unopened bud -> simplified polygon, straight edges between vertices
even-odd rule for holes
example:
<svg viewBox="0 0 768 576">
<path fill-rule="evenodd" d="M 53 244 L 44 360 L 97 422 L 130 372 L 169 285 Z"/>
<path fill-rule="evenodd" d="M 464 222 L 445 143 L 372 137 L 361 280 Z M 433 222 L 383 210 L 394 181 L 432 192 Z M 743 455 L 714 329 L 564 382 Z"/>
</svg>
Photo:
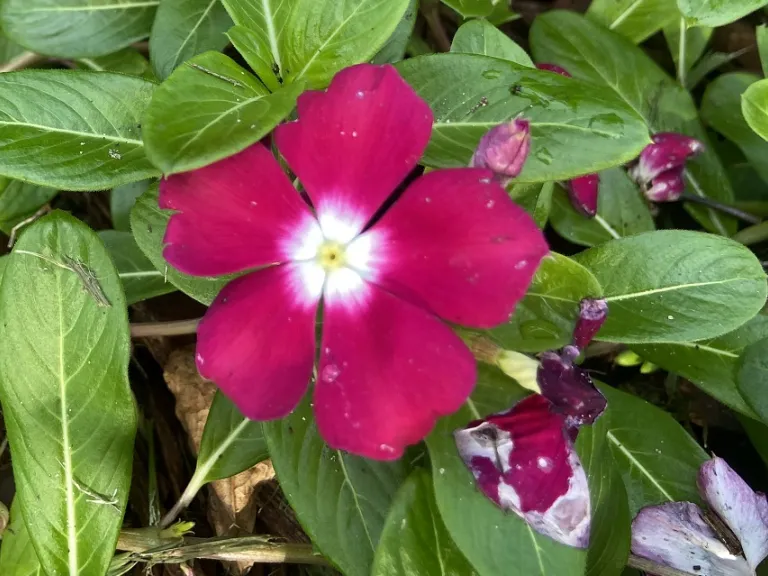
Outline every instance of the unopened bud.
<svg viewBox="0 0 768 576">
<path fill-rule="evenodd" d="M 620 366 L 625 367 L 632 367 L 637 366 L 643 363 L 643 359 L 639 355 L 634 352 L 630 350 L 625 350 L 618 354 L 615 359 L 615 363 Z"/>
<path fill-rule="evenodd" d="M 557 65 L 549 63 L 541 63 L 536 65 L 537 69 L 548 71 L 567 77 L 571 77 L 571 74 L 561 67 Z"/>
<path fill-rule="evenodd" d="M 513 351 L 503 350 L 497 356 L 495 360 L 496 365 L 507 375 L 514 379 L 523 387 L 534 392 L 540 392 L 537 376 L 539 368 L 539 361 L 524 354 Z"/>
<path fill-rule="evenodd" d="M 586 298 L 581 300 L 580 304 L 579 317 L 573 335 L 573 345 L 582 350 L 586 348 L 600 329 L 607 318 L 608 310 L 607 302 L 603 299 L 594 299 Z"/>
<path fill-rule="evenodd" d="M 501 124 L 493 128 L 483 136 L 473 156 L 471 163 L 472 167 L 489 169 L 505 184 L 520 173 L 527 158 L 530 150 L 530 130 L 529 121 L 522 119 L 516 119 L 507 123 Z"/>
<path fill-rule="evenodd" d="M 687 160 L 702 151 L 704 147 L 700 141 L 682 134 L 672 133 L 658 133 L 653 136 L 653 144 L 646 146 L 640 155 L 635 166 L 630 169 L 630 176 L 643 187 L 647 187 L 660 175 L 670 170 L 684 167 Z"/>
<path fill-rule="evenodd" d="M 599 182 L 599 178 L 598 174 L 589 174 L 587 175 L 575 178 L 569 181 L 567 187 L 568 195 L 571 203 L 574 208 L 583 215 L 589 218 L 594 217 L 597 212 L 598 204 Z"/>
</svg>

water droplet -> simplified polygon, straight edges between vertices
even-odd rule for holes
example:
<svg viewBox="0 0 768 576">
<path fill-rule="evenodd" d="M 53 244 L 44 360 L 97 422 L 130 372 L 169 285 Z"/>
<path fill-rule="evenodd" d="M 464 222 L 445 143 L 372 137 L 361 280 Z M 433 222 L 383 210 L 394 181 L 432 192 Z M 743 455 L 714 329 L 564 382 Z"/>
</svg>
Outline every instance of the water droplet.
<svg viewBox="0 0 768 576">
<path fill-rule="evenodd" d="M 330 349 L 329 347 L 325 347 L 324 350 L 325 354 L 330 354 Z"/>
<path fill-rule="evenodd" d="M 486 207 L 489 209 L 493 208 L 495 204 L 495 201 L 493 200 L 488 200 L 487 204 L 486 202 Z"/>
<path fill-rule="evenodd" d="M 546 457 L 541 456 L 537 458 L 537 467 L 541 470 L 545 472 L 549 472 L 552 468 L 552 460 Z"/>
<path fill-rule="evenodd" d="M 250 204 L 251 206 L 255 207 L 259 204 L 255 201 L 251 201 Z"/>
<path fill-rule="evenodd" d="M 346 134 L 345 131 L 340 131 L 340 135 L 344 136 Z"/>
<path fill-rule="evenodd" d="M 490 184 L 492 180 L 491 178 L 482 178 L 478 181 L 482 184 Z"/>
<path fill-rule="evenodd" d="M 666 317 L 670 320 L 673 320 L 674 318 L 674 316 L 673 315 L 669 315 Z"/>
<path fill-rule="evenodd" d="M 236 121 L 237 123 L 241 123 L 242 121 L 239 117 Z"/>
<path fill-rule="evenodd" d="M 255 124 L 251 124 L 250 127 L 250 129 L 254 129 L 256 126 Z"/>
<path fill-rule="evenodd" d="M 482 76 L 487 79 L 498 79 L 501 75 L 501 71 L 493 69 L 489 69 L 482 72 Z"/>
<path fill-rule="evenodd" d="M 108 154 L 112 159 L 119 160 L 123 157 L 122 156 L 118 151 L 113 149 L 108 149 Z"/>
<path fill-rule="evenodd" d="M 196 354 L 196 359 L 198 366 L 203 366 L 205 363 L 204 357 L 199 353 Z"/>
<path fill-rule="evenodd" d="M 517 263 L 514 267 L 515 269 L 520 270 L 524 269 L 528 264 L 529 263 L 525 260 L 521 260 L 521 261 Z"/>
<path fill-rule="evenodd" d="M 431 201 L 432 201 L 430 197 L 426 197 L 425 200 L 426 203 L 431 203 Z"/>
<path fill-rule="evenodd" d="M 353 131 L 352 133 L 352 137 L 355 137 L 355 139 L 358 135 L 357 131 Z"/>
<path fill-rule="evenodd" d="M 443 475 L 445 474 L 445 468 L 440 468 L 439 471 L 440 474 Z"/>
<path fill-rule="evenodd" d="M 334 364 L 329 364 L 323 368 L 321 376 L 322 381 L 329 384 L 335 382 L 341 372 L 340 368 Z"/>
<path fill-rule="evenodd" d="M 391 446 L 386 444 L 381 444 L 379 447 L 380 450 L 391 454 L 395 453 L 395 449 Z"/>
<path fill-rule="evenodd" d="M 80 142 L 80 146 L 84 146 L 85 144 L 85 142 Z"/>
<path fill-rule="evenodd" d="M 356 97 L 360 99 L 364 98 L 365 94 L 362 90 L 356 92 Z"/>
</svg>

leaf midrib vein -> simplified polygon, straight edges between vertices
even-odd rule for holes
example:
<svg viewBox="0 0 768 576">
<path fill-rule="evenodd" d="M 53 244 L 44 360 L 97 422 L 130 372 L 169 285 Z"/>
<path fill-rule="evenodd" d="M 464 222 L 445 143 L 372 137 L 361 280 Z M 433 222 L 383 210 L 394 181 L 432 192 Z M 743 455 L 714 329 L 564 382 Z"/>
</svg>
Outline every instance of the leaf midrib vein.
<svg viewBox="0 0 768 576">
<path fill-rule="evenodd" d="M 698 287 L 718 285 L 741 281 L 748 281 L 754 279 L 742 277 L 723 280 L 682 284 L 653 289 L 614 296 L 607 296 L 603 298 L 607 302 L 614 302 L 653 295 L 655 294 Z"/>
<path fill-rule="evenodd" d="M 105 138 L 115 142 L 129 144 L 139 146 L 143 146 L 142 140 L 135 140 L 114 135 L 93 133 L 76 131 L 63 129 L 47 126 L 26 122 L 21 122 L 17 121 L 11 122 L 0 120 L 0 126 L 12 126 L 32 128 L 47 132 L 51 132 L 76 136 L 82 138 Z"/>
<path fill-rule="evenodd" d="M 658 482 L 642 464 L 635 458 L 634 454 L 630 451 L 614 436 L 612 431 L 607 431 L 606 436 L 638 470 L 651 482 L 668 501 L 674 501 L 674 499 Z"/>
</svg>

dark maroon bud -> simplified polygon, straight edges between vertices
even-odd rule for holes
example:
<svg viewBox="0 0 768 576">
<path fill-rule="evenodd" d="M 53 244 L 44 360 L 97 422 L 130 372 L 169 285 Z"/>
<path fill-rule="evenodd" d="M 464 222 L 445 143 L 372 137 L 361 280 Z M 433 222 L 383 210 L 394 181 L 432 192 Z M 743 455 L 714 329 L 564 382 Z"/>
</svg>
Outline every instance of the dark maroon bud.
<svg viewBox="0 0 768 576">
<path fill-rule="evenodd" d="M 603 299 L 594 299 L 586 298 L 581 300 L 580 305 L 579 315 L 573 335 L 573 345 L 582 350 L 586 348 L 600 329 L 606 319 L 608 312 L 608 307 L 607 302 Z"/>
<path fill-rule="evenodd" d="M 565 416 L 567 426 L 573 430 L 574 436 L 577 428 L 585 424 L 592 424 L 606 409 L 607 401 L 600 391 L 596 388 L 592 380 L 587 372 L 572 362 L 573 352 L 579 353 L 574 347 L 566 347 L 562 355 L 552 352 L 546 352 L 540 355 L 540 365 L 537 375 L 541 394 L 551 402 L 555 411 Z"/>
<path fill-rule="evenodd" d="M 575 178 L 569 181 L 567 187 L 569 198 L 573 207 L 583 215 L 590 218 L 596 216 L 598 205 L 599 181 L 599 174 L 590 174 Z"/>
</svg>

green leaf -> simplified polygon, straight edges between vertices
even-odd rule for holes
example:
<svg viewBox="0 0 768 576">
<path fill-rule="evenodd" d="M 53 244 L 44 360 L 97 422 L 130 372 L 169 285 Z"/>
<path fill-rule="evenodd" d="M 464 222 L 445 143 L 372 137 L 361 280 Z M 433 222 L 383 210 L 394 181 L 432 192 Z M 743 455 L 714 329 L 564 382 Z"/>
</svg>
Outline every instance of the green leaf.
<svg viewBox="0 0 768 576">
<path fill-rule="evenodd" d="M 260 140 L 290 113 L 301 90 L 301 85 L 290 86 L 272 94 L 255 78 L 228 57 L 216 52 L 207 52 L 192 59 L 176 70 L 155 92 L 144 118 L 143 132 L 148 156 L 166 175 L 195 169 L 229 156 Z M 187 110 L 184 114 L 178 114 L 179 109 Z"/>
<path fill-rule="evenodd" d="M 713 28 L 705 27 L 687 28 L 678 11 L 678 17 L 667 24 L 663 30 L 667 45 L 675 65 L 676 70 L 680 70 L 680 61 L 682 56 L 684 63 L 684 70 L 689 71 L 704 53 L 714 30 Z M 684 35 L 684 43 L 681 47 L 681 34 Z"/>
<path fill-rule="evenodd" d="M 6 234 L 10 234 L 14 226 L 23 220 L 33 215 L 37 210 L 55 197 L 59 192 L 55 189 L 26 183 L 16 180 L 0 177 L 0 230 Z"/>
<path fill-rule="evenodd" d="M 491 15 L 499 4 L 503 4 L 505 0 L 442 0 L 445 4 L 449 6 L 465 18 L 472 18 L 485 17 Z"/>
<path fill-rule="evenodd" d="M 698 139 L 705 144 L 705 151 L 687 164 L 685 176 L 689 190 L 695 194 L 709 197 L 727 204 L 733 203 L 733 193 L 726 173 L 714 149 L 710 146 L 705 132 L 699 121 L 696 107 L 689 93 L 670 77 L 639 48 L 621 36 L 596 24 L 573 12 L 555 10 L 543 14 L 536 19 L 531 29 L 530 37 L 531 47 L 536 61 L 558 63 L 576 77 L 608 89 L 644 119 L 651 132 L 679 132 Z M 701 206 L 685 206 L 708 229 L 727 236 L 736 231 L 736 222 Z"/>
<path fill-rule="evenodd" d="M 735 330 L 718 338 L 696 342 L 685 342 L 638 346 L 632 347 L 640 356 L 664 369 L 682 376 L 724 404 L 749 417 L 757 417 L 745 401 L 738 389 L 736 378 L 739 357 L 744 348 L 764 338 L 768 338 L 768 316 L 758 315 Z"/>
<path fill-rule="evenodd" d="M 504 348 L 527 352 L 537 352 L 559 348 L 569 343 L 579 314 L 579 302 L 586 297 L 600 297 L 603 289 L 591 272 L 577 262 L 557 253 L 551 253 L 550 257 L 545 258 L 540 265 L 525 297 L 519 302 L 513 315 L 509 321 L 489 331 L 489 336 Z"/>
<path fill-rule="evenodd" d="M 390 38 L 407 10 L 410 0 L 348 0 L 342 3 L 335 0 L 261 0 L 257 2 L 243 2 L 239 0 L 223 0 L 225 7 L 236 24 L 254 32 L 253 54 L 247 60 L 260 60 L 265 68 L 274 68 L 276 73 L 285 83 L 306 82 L 310 88 L 324 88 L 338 71 L 351 65 L 371 60 Z"/>
<path fill-rule="evenodd" d="M 152 74 L 149 70 L 149 63 L 145 57 L 137 50 L 133 48 L 127 48 L 101 57 L 89 58 L 82 58 L 77 61 L 81 68 L 99 72 L 107 71 L 112 72 L 118 72 L 135 76 L 142 76 L 148 79 L 152 79 Z"/>
<path fill-rule="evenodd" d="M 377 64 L 394 63 L 400 61 L 405 57 L 406 49 L 414 27 L 418 12 L 419 4 L 419 0 L 409 0 L 409 4 L 407 9 L 391 36 L 387 42 L 372 59 L 372 63 Z"/>
<path fill-rule="evenodd" d="M 430 575 L 475 576 L 475 572 L 451 539 L 438 511 L 431 478 L 428 472 L 418 469 L 412 473 L 398 491 L 388 515 L 375 556 L 372 576 L 395 576 Z"/>
<path fill-rule="evenodd" d="M 609 426 L 607 417 L 601 417 L 591 426 L 584 426 L 579 431 L 576 448 L 588 477 L 592 515 L 589 550 L 588 551 L 586 576 L 617 576 L 621 574 L 626 564 L 630 546 L 630 527 L 631 521 L 626 490 L 612 454 L 608 438 Z"/>
<path fill-rule="evenodd" d="M 690 71 L 687 77 L 685 84 L 688 90 L 693 90 L 708 74 L 741 56 L 751 49 L 751 47 L 729 53 L 713 52 L 709 52 L 704 55 Z"/>
<path fill-rule="evenodd" d="M 0 30 L 0 64 L 6 64 L 16 57 L 20 55 L 24 52 L 24 48 L 12 41 Z"/>
<path fill-rule="evenodd" d="M 207 418 L 201 442 L 195 475 L 200 475 L 205 483 L 233 476 L 268 458 L 268 454 L 261 423 L 246 419 L 232 402 L 219 391 L 217 391 Z"/>
<path fill-rule="evenodd" d="M 116 270 L 96 234 L 70 215 L 56 211 L 29 226 L 18 241 L 6 267 L 0 291 L 0 335 L 4 351 L 0 358 L 0 393 L 14 464 L 18 499 L 37 554 L 46 573 L 85 576 L 104 576 L 113 555 L 130 485 L 136 414 L 127 376 L 130 342 L 125 300 Z"/>
<path fill-rule="evenodd" d="M 756 37 L 760 59 L 764 77 L 768 75 L 768 28 L 764 25 L 756 26 Z"/>
<path fill-rule="evenodd" d="M 155 87 L 154 83 L 120 74 L 56 70 L 25 70 L 0 75 L 0 98 L 4 103 L 0 118 L 0 174 L 41 185 L 70 190 L 99 190 L 157 175 L 157 171 L 146 159 L 140 133 L 141 117 Z"/>
<path fill-rule="evenodd" d="M 636 157 L 649 141 L 647 129 L 641 119 L 610 91 L 598 90 L 589 84 L 544 71 L 535 70 L 507 61 L 480 55 L 452 53 L 423 56 L 403 61 L 396 66 L 401 74 L 431 107 L 436 117 L 432 137 L 422 162 L 431 167 L 467 166 L 480 139 L 489 129 L 520 114 L 530 121 L 532 141 L 530 155 L 516 182 L 537 182 L 565 179 L 617 165 Z"/>
<path fill-rule="evenodd" d="M 766 466 L 768 466 L 768 425 L 753 419 L 744 417 L 740 417 L 739 419 L 753 446 L 763 461 Z"/>
<path fill-rule="evenodd" d="M 211 50 L 218 51 L 224 48 L 228 42 L 226 32 L 232 25 L 232 21 L 219 0 L 165 0 L 159 5 L 150 38 L 150 56 L 153 69 L 157 77 L 162 80 L 166 79 L 177 66 L 196 55 Z"/>
<path fill-rule="evenodd" d="M 99 236 L 109 252 L 117 270 L 125 293 L 127 305 L 175 291 L 175 287 L 164 279 L 163 274 L 155 268 L 139 248 L 131 233 L 112 230 L 100 231 Z"/>
<path fill-rule="evenodd" d="M 562 545 L 534 531 L 517 515 L 503 511 L 477 489 L 473 476 L 459 457 L 453 435 L 454 430 L 465 426 L 468 422 L 509 408 L 527 394 L 524 390 L 494 367 L 479 364 L 476 388 L 471 397 L 458 412 L 439 421 L 427 441 L 431 461 L 436 500 L 442 518 L 455 543 L 481 576 L 583 576 L 587 553 L 583 550 Z"/>
<path fill-rule="evenodd" d="M 451 52 L 484 55 L 510 61 L 527 67 L 534 68 L 534 64 L 529 55 L 516 43 L 508 36 L 486 20 L 472 20 L 462 25 L 456 32 L 451 45 Z"/>
<path fill-rule="evenodd" d="M 551 224 L 560 235 L 573 243 L 588 246 L 594 246 L 613 239 L 655 230 L 655 225 L 649 209 L 642 195 L 623 169 L 613 168 L 600 173 L 600 178 L 597 216 L 593 218 L 586 218 L 574 209 L 565 191 L 561 187 L 555 192 L 551 215 Z"/>
<path fill-rule="evenodd" d="M 602 341 L 629 343 L 685 342 L 717 337 L 737 328 L 757 314 L 764 305 L 767 291 L 765 274 L 760 263 L 753 253 L 737 242 L 719 236 L 683 230 L 662 230 L 611 241 L 578 254 L 576 260 L 590 270 L 602 286 L 609 309 L 608 317 L 597 336 Z"/>
<path fill-rule="evenodd" d="M 226 33 L 236 50 L 240 53 L 262 83 L 272 92 L 279 90 L 282 85 L 282 80 L 277 77 L 278 68 L 272 57 L 269 47 L 265 44 L 267 36 L 243 26 L 234 26 Z M 282 2 L 280 6 L 287 6 L 287 2 Z"/>
<path fill-rule="evenodd" d="M 4 533 L 0 550 L 0 572 L 5 576 L 45 576 L 38 560 L 23 519 L 20 506 L 18 500 L 14 500 L 11 509 L 11 521 Z"/>
<path fill-rule="evenodd" d="M 539 228 L 543 229 L 548 221 L 552 204 L 552 198 L 554 187 L 554 182 L 526 184 L 524 183 L 512 185 L 509 191 L 511 198 L 528 212 L 534 220 Z"/>
<path fill-rule="evenodd" d="M 139 247 L 158 271 L 162 272 L 164 278 L 183 292 L 204 304 L 209 305 L 224 285 L 233 278 L 229 276 L 221 277 L 199 277 L 187 275 L 177 271 L 168 264 L 163 257 L 163 237 L 172 212 L 159 209 L 158 201 L 158 185 L 152 185 L 144 194 L 137 199 L 130 216 L 132 232 Z"/>
<path fill-rule="evenodd" d="M 601 384 L 600 389 L 608 400 L 608 408 L 601 418 L 606 420 L 608 429 L 606 436 L 623 479 L 629 498 L 630 511 L 632 517 L 644 506 L 674 501 L 700 502 L 696 482 L 699 467 L 708 457 L 706 453 L 669 413 L 654 406 L 639 398 Z"/>
<path fill-rule="evenodd" d="M 5 33 L 13 40 L 32 51 L 62 58 L 76 58 L 102 56 L 118 50 L 146 37 L 149 33 L 159 0 L 101 0 L 97 3 L 87 0 L 5 0 L 2 5 L 0 22 Z"/>
<path fill-rule="evenodd" d="M 759 76 L 748 73 L 728 73 L 718 77 L 708 85 L 703 97 L 701 107 L 701 115 L 703 120 L 712 127 L 738 146 L 753 167 L 765 182 L 768 182 L 768 164 L 764 161 L 768 154 L 768 143 L 750 128 L 741 112 L 740 102 L 742 95 L 748 88 L 759 80 Z"/>
<path fill-rule="evenodd" d="M 768 338 L 747 345 L 738 361 L 738 368 L 737 379 L 739 390 L 749 405 L 764 423 L 768 423 L 768 374 Z"/>
<path fill-rule="evenodd" d="M 768 140 L 768 79 L 764 79 L 751 84 L 742 95 L 742 112 L 745 119 L 749 126 L 760 136 L 765 140 Z"/>
<path fill-rule="evenodd" d="M 592 0 L 586 15 L 590 20 L 599 23 L 629 39 L 635 43 L 640 43 L 672 22 L 679 20 L 680 14 L 675 4 L 669 0 Z"/>
<path fill-rule="evenodd" d="M 768 0 L 677 0 L 678 7 L 690 26 L 703 26 L 718 27 L 735 21 L 768 4 Z"/>
<path fill-rule="evenodd" d="M 302 525 L 314 544 L 347 576 L 366 576 L 370 574 L 374 555 L 387 515 L 398 489 L 411 471 L 404 457 L 394 462 L 382 462 L 358 457 L 329 448 L 318 435 L 309 398 L 305 399 L 290 416 L 281 420 L 262 423 L 270 456 L 282 489 Z"/>
<path fill-rule="evenodd" d="M 110 213 L 113 225 L 116 230 L 123 231 L 130 231 L 130 213 L 137 200 L 149 187 L 151 180 L 143 180 L 117 187 L 110 192 Z"/>
<path fill-rule="evenodd" d="M 0 280 L 2 280 L 2 277 L 9 260 L 9 256 L 7 255 L 2 255 L 4 256 L 0 256 Z"/>
</svg>

